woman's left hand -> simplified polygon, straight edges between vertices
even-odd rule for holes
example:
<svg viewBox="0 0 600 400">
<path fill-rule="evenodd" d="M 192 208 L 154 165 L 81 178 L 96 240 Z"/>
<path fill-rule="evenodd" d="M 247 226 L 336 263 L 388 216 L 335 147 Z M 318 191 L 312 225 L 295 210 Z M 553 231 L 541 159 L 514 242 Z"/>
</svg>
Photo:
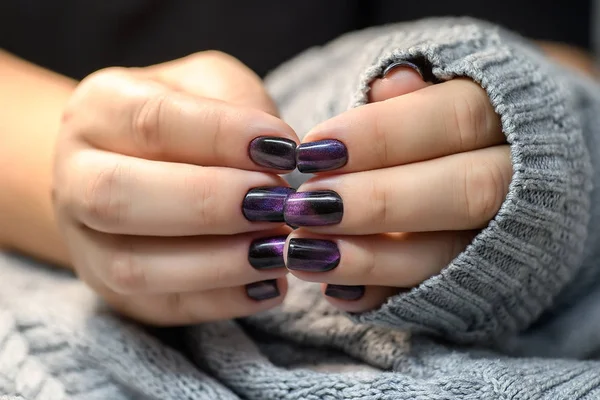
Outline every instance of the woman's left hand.
<svg viewBox="0 0 600 400">
<path fill-rule="evenodd" d="M 326 296 L 332 304 L 348 312 L 362 312 L 378 307 L 389 297 L 417 285 L 439 272 L 469 244 L 478 230 L 486 226 L 497 213 L 507 194 L 512 172 L 510 153 L 500 122 L 484 90 L 469 79 L 457 79 L 434 85 L 426 84 L 414 69 L 400 65 L 372 84 L 369 104 L 348 111 L 317 126 L 308 133 L 298 151 L 298 169 L 302 172 L 312 172 L 318 175 L 301 186 L 296 194 L 290 196 L 285 207 L 285 219 L 291 225 L 301 227 L 290 235 L 286 247 L 286 263 L 292 274 L 305 281 L 321 282 Z"/>
</svg>

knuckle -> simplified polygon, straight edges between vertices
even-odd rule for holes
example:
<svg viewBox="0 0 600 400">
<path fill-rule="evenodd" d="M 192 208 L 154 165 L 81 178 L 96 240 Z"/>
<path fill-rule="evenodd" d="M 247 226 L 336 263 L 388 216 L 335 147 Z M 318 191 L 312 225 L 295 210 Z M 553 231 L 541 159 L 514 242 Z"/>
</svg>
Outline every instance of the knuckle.
<svg viewBox="0 0 600 400">
<path fill-rule="evenodd" d="M 226 159 L 226 153 L 228 150 L 226 147 L 227 140 L 224 139 L 227 137 L 227 132 L 225 132 L 223 120 L 224 118 L 224 111 L 219 107 L 211 105 L 207 105 L 202 113 L 202 117 L 201 124 L 204 128 L 206 133 L 206 139 L 209 139 L 211 149 L 213 154 L 216 159 Z"/>
<path fill-rule="evenodd" d="M 458 255 L 464 251 L 470 243 L 471 239 L 470 232 L 453 232 L 449 238 L 445 242 L 445 251 L 440 252 L 440 259 L 438 263 L 440 268 L 444 267 L 454 260 Z"/>
<path fill-rule="evenodd" d="M 133 140 L 137 148 L 141 149 L 146 155 L 156 159 L 163 153 L 164 145 L 169 142 L 168 130 L 164 129 L 166 125 L 165 121 L 168 110 L 173 108 L 173 102 L 171 97 L 165 92 L 158 92 L 146 95 L 135 112 L 132 121 L 133 126 L 132 129 Z"/>
<path fill-rule="evenodd" d="M 230 72 L 239 72 L 240 70 L 251 71 L 240 60 L 232 55 L 226 53 L 218 50 L 207 50 L 191 54 L 188 58 L 187 63 L 190 64 L 200 70 L 204 70 L 208 69 L 225 73 Z"/>
<path fill-rule="evenodd" d="M 103 167 L 93 174 L 92 178 L 87 181 L 82 197 L 80 201 L 83 212 L 84 219 L 92 225 L 98 225 L 106 227 L 116 226 L 122 223 L 128 213 L 130 206 L 128 199 L 124 197 L 125 190 L 130 172 L 128 167 L 122 164 L 116 163 L 116 164 Z"/>
<path fill-rule="evenodd" d="M 483 162 L 474 160 L 469 163 L 465 169 L 464 195 L 465 215 L 470 226 L 479 226 L 488 222 L 498 211 L 502 203 L 504 196 L 504 181 L 502 172 L 500 168 L 496 163 L 490 162 Z"/>
<path fill-rule="evenodd" d="M 142 291 L 146 285 L 146 278 L 144 268 L 137 260 L 134 254 L 134 250 L 131 244 L 123 243 L 116 248 L 110 256 L 109 262 L 106 267 L 106 284 L 114 291 L 121 294 L 130 294 Z"/>
<path fill-rule="evenodd" d="M 184 323 L 192 323 L 199 322 L 198 317 L 192 308 L 187 306 L 185 299 L 184 294 L 179 292 L 175 292 L 173 293 L 169 293 L 165 295 L 164 305 L 166 313 L 169 315 L 177 316 L 177 319 Z"/>
<path fill-rule="evenodd" d="M 388 138 L 386 129 L 382 125 L 383 118 L 379 118 L 378 118 L 377 114 L 373 120 L 372 131 L 373 139 L 372 143 L 373 145 L 373 149 L 381 167 L 384 167 L 390 165 L 389 162 L 390 159 Z"/>
<path fill-rule="evenodd" d="M 221 206 L 216 194 L 216 188 L 217 182 L 215 176 L 209 173 L 195 173 L 189 175 L 189 177 L 185 182 L 187 188 L 183 189 L 190 194 L 191 199 L 190 203 L 193 207 L 192 214 L 195 216 L 196 222 L 203 232 L 205 232 L 218 225 L 219 213 Z"/>
<path fill-rule="evenodd" d="M 63 109 L 61 117 L 61 134 L 64 135 L 65 127 L 73 127 L 66 132 L 73 134 L 81 133 L 86 126 L 85 122 L 90 110 L 97 108 L 99 99 L 114 99 L 116 94 L 122 90 L 123 82 L 128 76 L 125 68 L 117 67 L 110 67 L 94 72 L 86 77 L 79 83 Z"/>
<path fill-rule="evenodd" d="M 207 50 L 205 51 L 198 52 L 190 55 L 190 62 L 195 63 L 199 63 L 201 64 L 209 62 L 230 62 L 233 60 L 235 60 L 233 56 L 229 55 L 228 54 L 218 50 Z"/>
<path fill-rule="evenodd" d="M 104 68 L 89 75 L 82 80 L 77 87 L 74 98 L 83 100 L 95 94 L 107 94 L 111 95 L 122 91 L 124 81 L 131 79 L 130 73 L 127 68 L 119 67 L 110 67 L 108 68 Z"/>
<path fill-rule="evenodd" d="M 379 264 L 378 259 L 378 254 L 372 241 L 366 241 L 364 244 L 364 248 L 366 251 L 366 256 L 361 268 L 358 271 L 357 276 L 351 277 L 361 281 L 372 280 L 375 275 L 376 271 L 376 266 Z"/>
<path fill-rule="evenodd" d="M 214 85 L 213 89 L 209 91 L 207 97 L 216 98 L 235 105 L 249 106 L 256 108 L 274 115 L 278 114 L 277 106 L 265 89 L 262 80 L 257 75 L 238 59 L 231 55 L 215 50 L 209 50 L 202 52 L 196 53 L 190 56 L 189 62 L 194 69 L 211 73 L 217 73 L 216 77 L 223 80 L 221 85 Z"/>
<path fill-rule="evenodd" d="M 109 68 L 104 68 L 92 73 L 83 79 L 77 88 L 83 88 L 85 92 L 91 88 L 98 88 L 96 89 L 119 87 L 123 78 L 128 76 L 128 69 L 123 67 L 107 67 Z"/>
<path fill-rule="evenodd" d="M 385 227 L 388 225 L 390 218 L 390 207 L 387 188 L 388 187 L 381 182 L 373 182 L 371 186 L 370 193 L 371 221 L 378 226 Z"/>
<path fill-rule="evenodd" d="M 488 129 L 488 117 L 489 101 L 485 92 L 473 82 L 468 87 L 456 92 L 453 103 L 451 101 L 450 113 L 446 127 L 448 136 L 450 134 L 451 143 L 454 142 L 458 151 L 465 151 L 472 150 L 479 147 L 483 137 Z"/>
<path fill-rule="evenodd" d="M 207 322 L 217 319 L 210 315 L 218 312 L 218 306 L 214 303 L 212 307 L 207 304 L 198 308 L 197 295 L 183 292 L 174 292 L 165 295 L 164 309 L 168 315 L 172 315 L 179 323 L 188 324 L 193 324 Z"/>
</svg>

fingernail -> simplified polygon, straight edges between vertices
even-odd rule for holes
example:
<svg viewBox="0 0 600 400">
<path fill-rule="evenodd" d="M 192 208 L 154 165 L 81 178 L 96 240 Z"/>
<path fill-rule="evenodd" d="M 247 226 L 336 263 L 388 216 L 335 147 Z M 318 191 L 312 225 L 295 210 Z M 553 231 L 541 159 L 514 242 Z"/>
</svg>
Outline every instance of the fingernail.
<svg viewBox="0 0 600 400">
<path fill-rule="evenodd" d="M 246 290 L 248 297 L 254 300 L 260 301 L 278 297 L 280 294 L 277 284 L 277 280 L 267 280 L 265 281 L 257 282 L 246 285 Z"/>
<path fill-rule="evenodd" d="M 295 226 L 316 226 L 331 225 L 339 223 L 342 219 L 343 213 L 343 203 L 341 197 L 334 191 L 328 190 L 318 191 L 293 193 L 288 196 L 284 206 L 284 219 L 287 224 Z"/>
<path fill-rule="evenodd" d="M 303 144 L 299 145 L 296 150 L 296 163 L 298 171 L 302 173 L 308 173 L 328 171 L 337 169 L 342 167 L 347 163 L 348 157 L 347 147 L 340 141 L 331 139 L 327 139 Z"/>
<path fill-rule="evenodd" d="M 324 272 L 332 270 L 339 265 L 340 259 L 340 253 L 336 243 L 328 240 L 310 239 L 290 239 L 287 256 L 287 268 L 291 270 L 315 272 Z"/>
<path fill-rule="evenodd" d="M 326 286 L 325 295 L 331 297 L 343 300 L 352 301 L 357 300 L 364 296 L 365 290 L 365 286 L 349 286 L 330 284 Z"/>
<path fill-rule="evenodd" d="M 391 72 L 395 69 L 399 67 L 406 67 L 411 68 L 417 72 L 422 78 L 423 76 L 421 69 L 415 64 L 411 62 L 407 61 L 396 61 L 385 68 L 382 74 L 383 79 L 384 78 Z"/>
<path fill-rule="evenodd" d="M 242 212 L 247 220 L 253 221 L 284 222 L 283 211 L 286 198 L 296 190 L 286 187 L 261 187 L 252 189 L 247 193 L 243 201 L 242 208 Z"/>
<path fill-rule="evenodd" d="M 283 253 L 287 236 L 275 236 L 273 237 L 262 238 L 254 240 L 249 246 L 248 260 L 252 267 L 258 270 L 278 268 L 282 268 L 285 267 Z"/>
<path fill-rule="evenodd" d="M 258 137 L 251 141 L 249 147 L 249 154 L 253 162 L 261 166 L 282 170 L 293 170 L 296 166 L 295 151 L 296 153 L 296 143 L 291 140 L 282 138 L 265 136 L 263 137 Z"/>
</svg>

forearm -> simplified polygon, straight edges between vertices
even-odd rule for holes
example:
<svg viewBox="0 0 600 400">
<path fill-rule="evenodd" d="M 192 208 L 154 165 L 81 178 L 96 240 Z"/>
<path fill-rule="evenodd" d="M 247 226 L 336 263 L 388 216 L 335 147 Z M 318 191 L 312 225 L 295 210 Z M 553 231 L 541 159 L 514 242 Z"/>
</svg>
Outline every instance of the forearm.
<svg viewBox="0 0 600 400">
<path fill-rule="evenodd" d="M 596 78 L 599 76 L 599 71 L 591 55 L 578 48 L 558 43 L 548 42 L 538 42 L 538 44 L 546 54 L 548 56 L 560 64 L 579 71 Z"/>
<path fill-rule="evenodd" d="M 4 248 L 19 251 L 57 264 L 68 265 L 67 253 L 56 226 L 51 204 L 52 157 L 63 108 L 75 85 L 74 81 L 28 63 L 0 50 L 0 245 Z"/>
</svg>

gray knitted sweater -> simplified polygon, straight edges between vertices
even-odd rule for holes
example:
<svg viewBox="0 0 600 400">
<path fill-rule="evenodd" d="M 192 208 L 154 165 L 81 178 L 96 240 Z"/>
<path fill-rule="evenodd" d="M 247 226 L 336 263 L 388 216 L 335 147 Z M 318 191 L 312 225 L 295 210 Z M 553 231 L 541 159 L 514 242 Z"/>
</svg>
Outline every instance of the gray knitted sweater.
<svg viewBox="0 0 600 400">
<path fill-rule="evenodd" d="M 122 319 L 110 312 L 90 290 L 68 273 L 10 255 L 0 255 L 0 399 L 111 399 L 488 399 L 600 399 L 600 311 L 600 85 L 551 63 L 525 40 L 488 24 L 466 19 L 436 19 L 351 33 L 324 47 L 312 49 L 274 71 L 266 82 L 282 111 L 282 117 L 301 133 L 315 124 L 365 102 L 369 82 L 394 60 L 411 60 L 423 66 L 432 81 L 444 81 L 460 75 L 472 78 L 487 91 L 511 146 L 514 174 L 508 195 L 498 214 L 464 251 L 439 274 L 410 291 L 389 299 L 379 310 L 346 316 L 324 302 L 316 285 L 290 279 L 290 291 L 282 307 L 250 318 L 167 330 L 151 330 Z M 289 179 L 296 184 L 302 177 L 292 174 Z"/>
</svg>

